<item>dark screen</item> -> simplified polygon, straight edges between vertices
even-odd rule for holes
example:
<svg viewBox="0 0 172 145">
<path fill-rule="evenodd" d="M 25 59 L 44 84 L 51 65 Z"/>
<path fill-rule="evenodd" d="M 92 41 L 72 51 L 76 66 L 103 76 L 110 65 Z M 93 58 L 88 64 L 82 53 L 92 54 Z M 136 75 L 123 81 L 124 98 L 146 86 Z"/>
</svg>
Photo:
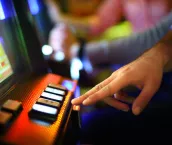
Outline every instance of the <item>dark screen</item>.
<svg viewBox="0 0 172 145">
<path fill-rule="evenodd" d="M 29 61 L 27 53 L 26 48 L 19 23 L 16 14 L 14 10 L 13 4 L 11 0 L 0 0 L 0 62 L 1 64 L 0 69 L 0 93 L 3 93 L 4 88 L 8 83 L 8 87 L 10 87 L 9 82 L 13 81 L 11 80 L 16 80 L 20 77 L 27 73 L 30 68 L 29 65 Z M 11 81 L 5 81 L 10 78 Z"/>
</svg>

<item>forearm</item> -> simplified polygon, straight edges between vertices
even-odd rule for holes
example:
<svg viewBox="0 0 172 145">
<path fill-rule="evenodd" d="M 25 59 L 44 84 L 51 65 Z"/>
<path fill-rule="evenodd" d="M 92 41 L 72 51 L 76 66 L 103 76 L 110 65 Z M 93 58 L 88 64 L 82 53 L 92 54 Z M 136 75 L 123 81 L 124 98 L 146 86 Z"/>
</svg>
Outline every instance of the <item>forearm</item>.
<svg viewBox="0 0 172 145">
<path fill-rule="evenodd" d="M 172 39 L 172 31 L 170 30 L 166 36 L 159 41 L 159 43 L 158 43 L 152 48 L 147 51 L 141 55 L 138 59 L 143 59 L 148 61 L 148 63 L 155 62 L 161 66 L 164 70 L 165 71 L 170 71 L 172 68 L 172 41 L 171 43 Z"/>
<path fill-rule="evenodd" d="M 85 47 L 85 53 L 93 66 L 94 65 L 105 63 L 109 63 L 108 53 L 109 53 L 107 48 L 109 47 L 108 44 L 109 46 L 109 42 L 105 41 L 100 41 L 102 42 L 91 42 L 86 44 Z"/>
<path fill-rule="evenodd" d="M 107 44 L 105 48 L 104 46 L 99 49 L 97 47 L 101 47 L 100 46 L 100 43 L 98 43 L 98 46 L 96 45 L 96 43 L 94 47 L 92 45 L 92 49 L 88 47 L 90 46 L 89 45 L 85 48 L 88 50 L 87 53 L 88 56 L 91 60 L 92 63 L 92 60 L 94 65 L 94 59 L 96 55 L 97 57 L 98 52 L 95 51 L 99 51 L 106 52 L 104 55 L 105 58 L 103 58 L 111 64 L 118 63 L 116 64 L 121 64 L 121 63 L 125 64 L 130 62 L 136 59 L 140 56 L 146 51 L 153 47 L 165 36 L 169 31 L 170 27 L 172 23 L 172 13 L 171 13 L 166 17 L 155 27 L 148 30 L 144 32 L 136 34 L 134 34 L 130 37 L 122 38 L 118 40 L 109 42 L 108 45 Z M 92 50 L 95 46 L 96 50 Z"/>
<path fill-rule="evenodd" d="M 172 30 L 170 30 L 168 34 L 160 41 L 159 45 L 161 46 L 163 58 L 164 58 L 164 63 L 165 61 L 164 66 L 164 70 L 165 72 L 168 71 L 172 70 Z"/>
</svg>

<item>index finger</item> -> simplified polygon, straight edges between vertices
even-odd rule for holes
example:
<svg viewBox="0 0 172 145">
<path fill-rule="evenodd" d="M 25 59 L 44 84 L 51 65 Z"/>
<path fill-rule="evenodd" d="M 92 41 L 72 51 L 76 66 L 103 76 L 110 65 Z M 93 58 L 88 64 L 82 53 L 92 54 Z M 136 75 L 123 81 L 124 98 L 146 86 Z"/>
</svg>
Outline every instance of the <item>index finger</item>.
<svg viewBox="0 0 172 145">
<path fill-rule="evenodd" d="M 79 105 L 80 104 L 91 95 L 95 93 L 111 82 L 113 79 L 113 77 L 111 76 L 99 84 L 97 85 L 93 88 L 83 95 L 79 97 L 72 100 L 71 103 L 75 105 Z"/>
<path fill-rule="evenodd" d="M 119 91 L 119 90 L 123 88 L 129 84 L 129 80 L 125 77 L 121 77 L 117 78 L 112 81 L 105 86 L 97 92 L 94 93 L 88 97 L 83 102 L 84 105 L 90 105 L 104 98 L 112 95 Z"/>
</svg>

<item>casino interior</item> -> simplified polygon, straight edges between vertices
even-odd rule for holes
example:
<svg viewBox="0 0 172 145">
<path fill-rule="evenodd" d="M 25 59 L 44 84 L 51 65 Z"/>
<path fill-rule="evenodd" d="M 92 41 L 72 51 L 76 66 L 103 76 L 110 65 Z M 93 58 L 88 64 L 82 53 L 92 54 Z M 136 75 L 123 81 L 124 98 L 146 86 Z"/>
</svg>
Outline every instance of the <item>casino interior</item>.
<svg viewBox="0 0 172 145">
<path fill-rule="evenodd" d="M 54 144 L 59 145 L 108 145 L 112 144 L 116 145 L 121 144 L 172 144 L 171 138 L 172 124 L 172 72 L 164 73 L 160 88 L 144 111 L 140 115 L 136 116 L 131 111 L 125 112 L 116 109 L 100 101 L 93 105 L 87 106 L 72 105 L 71 100 L 78 97 L 86 92 L 109 76 L 116 70 L 125 65 L 119 61 L 115 64 L 103 63 L 99 62 L 95 64 L 85 56 L 84 49 L 86 42 L 92 44 L 92 47 L 101 47 L 99 42 L 103 42 L 103 47 L 107 46 L 105 42 L 117 41 L 131 36 L 135 33 L 135 28 L 133 29 L 132 22 L 127 19 L 127 16 L 122 15 L 115 24 L 109 26 L 112 20 L 109 13 L 104 13 L 109 10 L 101 6 L 107 1 L 113 1 L 112 4 L 118 5 L 117 0 L 20 0 L 0 0 L 0 145 L 50 145 Z M 59 47 L 67 47 L 70 40 L 64 39 L 67 45 L 63 46 L 60 43 L 64 37 L 70 38 L 70 34 L 66 36 L 60 34 L 66 27 L 62 25 L 65 23 L 76 38 L 70 41 L 79 41 L 75 47 L 77 51 L 77 56 L 69 58 L 67 53 Z M 93 30 L 96 35 L 88 33 L 89 29 L 87 26 L 91 23 L 96 23 L 96 18 L 92 15 L 95 13 L 106 15 L 107 19 L 101 26 L 100 30 L 96 29 Z M 137 97 L 141 90 L 129 86 L 123 90 L 130 96 Z M 93 57 L 96 61 L 103 59 L 99 53 Z M 114 7 L 115 12 L 119 14 L 117 7 Z M 103 14 L 100 12 L 101 8 L 105 11 Z M 134 5 L 130 10 L 134 10 Z"/>
</svg>

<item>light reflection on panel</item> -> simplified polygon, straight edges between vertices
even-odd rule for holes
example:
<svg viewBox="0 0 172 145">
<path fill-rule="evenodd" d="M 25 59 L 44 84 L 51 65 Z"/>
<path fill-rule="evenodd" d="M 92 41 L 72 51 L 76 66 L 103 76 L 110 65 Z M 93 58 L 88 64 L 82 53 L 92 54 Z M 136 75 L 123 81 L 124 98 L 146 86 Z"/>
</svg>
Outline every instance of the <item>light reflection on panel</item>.
<svg viewBox="0 0 172 145">
<path fill-rule="evenodd" d="M 72 91 L 74 86 L 74 83 L 70 81 L 66 80 L 65 79 L 62 83 L 62 86 L 66 87 L 69 91 Z"/>
<path fill-rule="evenodd" d="M 0 2 L 0 20 L 4 20 L 5 18 L 4 10 L 3 9 L 1 1 Z"/>
<path fill-rule="evenodd" d="M 28 0 L 29 7 L 32 14 L 33 15 L 35 15 L 39 13 L 39 9 L 38 0 Z"/>
<path fill-rule="evenodd" d="M 70 70 L 71 76 L 73 80 L 78 80 L 80 77 L 79 71 L 83 69 L 83 65 L 80 59 L 76 58 L 74 58 L 73 60 L 72 58 Z"/>
</svg>

